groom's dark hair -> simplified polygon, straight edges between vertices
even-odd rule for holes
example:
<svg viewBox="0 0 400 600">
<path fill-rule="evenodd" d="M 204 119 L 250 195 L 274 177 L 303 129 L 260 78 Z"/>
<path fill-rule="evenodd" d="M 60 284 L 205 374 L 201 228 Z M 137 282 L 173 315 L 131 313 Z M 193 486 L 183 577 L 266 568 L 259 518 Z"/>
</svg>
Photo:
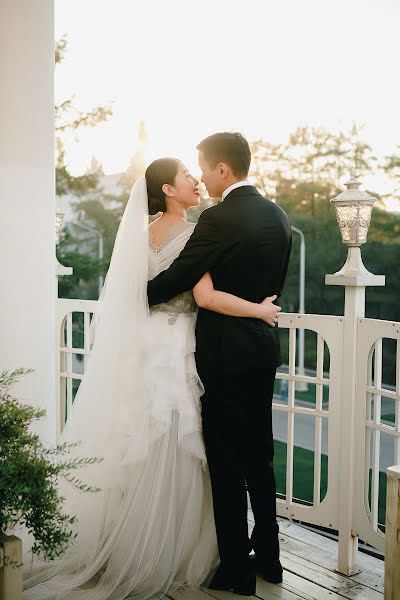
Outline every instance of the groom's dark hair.
<svg viewBox="0 0 400 600">
<path fill-rule="evenodd" d="M 247 177 L 251 160 L 251 154 L 249 145 L 244 136 L 239 133 L 221 132 L 212 135 L 204 139 L 198 144 L 197 149 L 202 152 L 205 160 L 211 168 L 215 168 L 216 165 L 221 162 L 226 163 L 231 169 L 234 175 L 238 177 Z"/>
</svg>

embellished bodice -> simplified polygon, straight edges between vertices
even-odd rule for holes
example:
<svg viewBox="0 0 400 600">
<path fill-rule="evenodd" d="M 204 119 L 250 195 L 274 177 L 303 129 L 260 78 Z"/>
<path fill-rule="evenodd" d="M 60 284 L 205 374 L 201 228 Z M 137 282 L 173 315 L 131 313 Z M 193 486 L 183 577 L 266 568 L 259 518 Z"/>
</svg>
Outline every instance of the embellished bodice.
<svg viewBox="0 0 400 600">
<path fill-rule="evenodd" d="M 149 260 L 148 279 L 150 280 L 169 267 L 185 246 L 194 229 L 195 223 L 184 222 L 176 227 L 171 229 L 162 245 L 158 246 L 153 242 L 150 227 L 149 234 Z M 156 312 L 162 312 L 168 314 L 168 320 L 169 324 L 173 325 L 180 314 L 195 314 L 197 310 L 197 305 L 194 299 L 192 291 L 186 291 L 167 302 L 156 305 L 150 309 L 151 313 Z"/>
</svg>

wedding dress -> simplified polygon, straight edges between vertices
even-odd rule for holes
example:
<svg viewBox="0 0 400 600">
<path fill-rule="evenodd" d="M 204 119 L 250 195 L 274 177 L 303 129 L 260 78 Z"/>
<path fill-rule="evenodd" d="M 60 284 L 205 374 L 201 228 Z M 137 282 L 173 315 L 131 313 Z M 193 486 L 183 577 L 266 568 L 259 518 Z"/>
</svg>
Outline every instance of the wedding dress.
<svg viewBox="0 0 400 600">
<path fill-rule="evenodd" d="M 66 512 L 77 516 L 77 538 L 64 555 L 48 564 L 33 558 L 26 552 L 24 558 L 24 600 L 111 600 L 159 598 L 181 587 L 197 587 L 211 576 L 219 561 L 212 505 L 211 489 L 201 431 L 200 397 L 204 391 L 194 366 L 196 306 L 192 292 L 186 292 L 167 303 L 139 311 L 137 305 L 146 305 L 142 289 L 145 282 L 167 268 L 180 253 L 192 233 L 194 225 L 184 222 L 171 233 L 161 248 L 150 244 L 147 222 L 143 228 L 142 214 L 134 200 L 141 202 L 143 213 L 145 184 L 141 179 L 133 190 L 119 230 L 105 289 L 104 306 L 101 310 L 91 360 L 60 441 L 85 440 L 75 456 L 104 456 L 103 463 L 88 466 L 80 476 L 84 482 L 102 488 L 98 493 L 80 493 L 67 482 L 60 482 Z M 118 321 L 119 311 L 123 307 L 126 314 Z M 143 258 L 147 260 L 145 270 L 140 269 Z M 138 276 L 133 277 L 129 269 L 137 269 Z M 106 341 L 111 347 L 107 352 Z"/>
</svg>

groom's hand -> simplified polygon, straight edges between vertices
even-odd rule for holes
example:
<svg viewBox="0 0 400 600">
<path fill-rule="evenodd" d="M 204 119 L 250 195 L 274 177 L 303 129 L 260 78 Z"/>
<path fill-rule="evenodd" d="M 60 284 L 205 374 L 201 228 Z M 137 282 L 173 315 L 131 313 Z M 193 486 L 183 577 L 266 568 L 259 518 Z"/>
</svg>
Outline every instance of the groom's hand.
<svg viewBox="0 0 400 600">
<path fill-rule="evenodd" d="M 261 313 L 261 319 L 269 325 L 274 327 L 278 324 L 278 320 L 279 314 L 282 310 L 280 306 L 273 304 L 275 299 L 276 301 L 277 295 L 272 295 L 274 296 L 267 297 L 260 303 L 262 312 Z"/>
</svg>

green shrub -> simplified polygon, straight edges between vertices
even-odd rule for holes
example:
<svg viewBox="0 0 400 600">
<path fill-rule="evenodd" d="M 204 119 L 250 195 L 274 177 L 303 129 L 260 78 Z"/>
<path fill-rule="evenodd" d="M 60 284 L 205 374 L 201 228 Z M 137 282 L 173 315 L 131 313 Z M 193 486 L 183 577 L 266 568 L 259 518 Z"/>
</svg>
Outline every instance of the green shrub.
<svg viewBox="0 0 400 600">
<path fill-rule="evenodd" d="M 20 402 L 11 392 L 11 387 L 23 376 L 33 371 L 21 368 L 11 372 L 5 371 L 0 374 L 0 533 L 9 534 L 13 528 L 23 525 L 33 535 L 34 541 L 32 552 L 49 561 L 63 554 L 71 541 L 76 535 L 72 527 L 76 518 L 63 512 L 63 498 L 60 494 L 57 483 L 61 476 L 82 492 L 95 492 L 100 490 L 85 484 L 71 472 L 84 466 L 102 461 L 102 457 L 86 458 L 68 458 L 71 448 L 78 446 L 80 442 L 59 444 L 55 447 L 45 447 L 37 434 L 30 432 L 30 425 L 35 421 L 44 417 L 47 411 Z"/>
</svg>

